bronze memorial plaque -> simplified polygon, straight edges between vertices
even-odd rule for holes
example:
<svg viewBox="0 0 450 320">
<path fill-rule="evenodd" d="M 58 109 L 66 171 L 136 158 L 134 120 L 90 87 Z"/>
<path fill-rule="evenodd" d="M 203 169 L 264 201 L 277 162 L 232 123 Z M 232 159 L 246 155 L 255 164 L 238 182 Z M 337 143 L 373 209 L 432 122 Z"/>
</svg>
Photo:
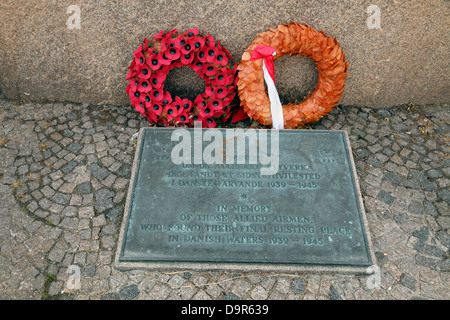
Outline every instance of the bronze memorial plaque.
<svg viewBox="0 0 450 320">
<path fill-rule="evenodd" d="M 135 267 L 200 268 L 212 269 L 227 268 L 269 270 L 295 269 L 361 271 L 375 263 L 366 227 L 366 219 L 348 139 L 344 131 L 289 130 L 195 129 L 143 128 L 140 133 L 116 259 L 116 266 L 131 268 Z"/>
</svg>

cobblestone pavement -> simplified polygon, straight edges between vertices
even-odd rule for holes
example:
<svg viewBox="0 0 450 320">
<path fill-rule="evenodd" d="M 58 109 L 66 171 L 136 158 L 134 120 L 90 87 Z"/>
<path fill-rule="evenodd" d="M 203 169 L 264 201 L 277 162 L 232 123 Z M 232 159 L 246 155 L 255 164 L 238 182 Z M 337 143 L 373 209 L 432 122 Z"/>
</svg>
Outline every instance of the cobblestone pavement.
<svg viewBox="0 0 450 320">
<path fill-rule="evenodd" d="M 373 289 L 368 275 L 252 273 L 238 273 L 226 270 L 210 272 L 160 270 L 156 272 L 134 270 L 125 272 L 116 270 L 113 263 L 136 143 L 130 137 L 148 122 L 128 108 L 108 105 L 97 106 L 64 104 L 20 104 L 0 99 L 0 299 L 450 299 L 449 231 L 450 217 L 448 205 L 450 196 L 449 121 L 448 106 L 406 106 L 389 109 L 339 107 L 314 127 L 318 129 L 346 129 L 349 133 L 365 205 L 374 248 L 381 273 L 381 284 Z M 73 265 L 79 267 L 81 288 L 74 290 L 67 279 L 75 270 Z"/>
</svg>

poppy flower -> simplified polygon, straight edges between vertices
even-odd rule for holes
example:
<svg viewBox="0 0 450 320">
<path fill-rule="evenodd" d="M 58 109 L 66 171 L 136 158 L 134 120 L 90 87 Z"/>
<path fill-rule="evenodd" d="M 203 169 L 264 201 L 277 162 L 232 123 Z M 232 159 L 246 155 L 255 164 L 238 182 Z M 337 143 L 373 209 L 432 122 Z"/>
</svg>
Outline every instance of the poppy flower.
<svg viewBox="0 0 450 320">
<path fill-rule="evenodd" d="M 152 100 L 151 102 L 151 98 L 149 94 L 147 93 L 146 92 L 144 99 L 144 104 L 146 108 L 150 108 L 151 104 Z"/>
<path fill-rule="evenodd" d="M 151 91 L 150 96 L 153 101 L 160 102 L 162 101 L 164 94 L 163 90 L 161 89 L 155 89 Z"/>
<path fill-rule="evenodd" d="M 134 92 L 136 92 L 137 88 L 135 88 L 133 89 L 130 85 L 129 83 L 126 88 L 126 93 L 130 96 L 130 100 L 132 105 L 136 102 L 137 99 L 138 101 L 138 98 L 134 97 Z"/>
<path fill-rule="evenodd" d="M 206 76 L 211 77 L 217 74 L 219 70 L 218 69 L 218 68 L 212 65 L 204 65 L 202 71 Z"/>
<path fill-rule="evenodd" d="M 158 34 L 153 37 L 154 39 L 158 40 L 162 39 L 164 35 L 164 31 L 162 29 Z"/>
<path fill-rule="evenodd" d="M 153 88 L 158 89 L 160 89 L 163 85 L 166 77 L 167 76 L 159 73 L 156 73 L 152 75 L 151 76 L 149 80 L 149 81 L 153 87 Z"/>
<path fill-rule="evenodd" d="M 163 65 L 170 65 L 171 63 L 171 61 L 165 53 L 166 52 L 159 52 L 158 55 L 158 61 Z"/>
<path fill-rule="evenodd" d="M 205 36 L 205 43 L 209 45 L 210 46 L 215 47 L 215 41 L 212 35 L 210 34 L 207 36 Z"/>
<path fill-rule="evenodd" d="M 213 97 L 215 94 L 215 87 L 214 87 L 209 86 L 205 88 L 205 94 L 209 97 Z"/>
<path fill-rule="evenodd" d="M 194 29 L 190 29 L 184 33 L 182 34 L 188 37 L 192 37 L 198 35 L 199 33 L 199 32 L 198 28 L 192 28 Z"/>
<path fill-rule="evenodd" d="M 189 54 L 194 48 L 191 42 L 190 41 L 186 43 L 185 42 L 184 46 L 181 47 L 181 52 L 184 54 Z"/>
<path fill-rule="evenodd" d="M 229 60 L 232 60 L 232 56 L 231 55 L 226 48 L 220 45 L 220 39 L 217 43 L 216 47 L 217 47 L 219 51 L 223 51 Z"/>
<path fill-rule="evenodd" d="M 175 48 L 176 46 L 176 38 L 167 38 L 169 39 L 163 38 L 161 41 L 161 45 L 165 44 L 165 45 L 164 49 L 162 45 L 161 50 L 161 51 L 165 51 L 170 49 L 171 48 Z"/>
<path fill-rule="evenodd" d="M 156 56 L 157 55 L 157 51 L 154 49 L 149 47 L 147 51 L 146 50 L 147 54 L 147 59 L 148 57 L 148 55 Z M 145 57 L 145 52 L 144 55 Z"/>
<path fill-rule="evenodd" d="M 189 122 L 189 118 L 187 113 L 180 113 L 180 115 L 179 113 L 175 119 L 175 122 L 183 123 L 187 123 Z"/>
<path fill-rule="evenodd" d="M 166 51 L 165 54 L 169 60 L 178 60 L 176 59 L 180 58 L 180 50 L 177 48 L 173 47 L 169 47 Z"/>
<path fill-rule="evenodd" d="M 187 65 L 191 63 L 194 59 L 194 55 L 191 51 L 191 53 L 185 54 L 181 54 L 180 60 L 183 65 Z"/>
<path fill-rule="evenodd" d="M 158 53 L 157 51 L 152 48 L 150 48 L 145 52 L 144 53 L 144 57 L 146 57 L 146 63 L 152 59 L 149 57 L 156 57 Z"/>
<path fill-rule="evenodd" d="M 139 98 L 138 96 L 139 101 L 144 103 L 145 101 L 145 97 L 146 99 L 147 94 L 146 92 L 136 91 L 135 94 L 136 96 L 136 92 L 139 92 Z"/>
<path fill-rule="evenodd" d="M 185 45 L 187 42 L 185 38 L 181 35 L 179 36 L 178 37 L 174 39 L 175 48 L 181 49 L 181 47 Z"/>
<path fill-rule="evenodd" d="M 176 109 L 172 104 L 169 104 L 164 107 L 163 111 L 166 115 L 166 119 L 168 120 L 172 120 L 174 118 L 178 115 L 178 113 Z"/>
<path fill-rule="evenodd" d="M 141 79 L 149 79 L 151 77 L 151 73 L 146 65 L 144 65 L 140 72 L 138 76 Z"/>
<path fill-rule="evenodd" d="M 213 47 L 208 47 L 206 51 L 207 56 L 206 57 L 206 61 L 211 63 L 215 61 L 217 56 L 219 52 L 219 50 L 217 48 Z"/>
<path fill-rule="evenodd" d="M 182 111 L 183 113 L 187 113 L 191 111 L 192 107 L 192 102 L 188 99 L 182 99 L 181 101 L 181 105 Z"/>
<path fill-rule="evenodd" d="M 168 91 L 164 91 L 163 97 L 161 101 L 162 105 L 164 106 L 168 104 L 172 103 L 173 100 L 169 92 Z"/>
<path fill-rule="evenodd" d="M 148 50 L 146 56 L 144 53 L 144 55 L 146 58 L 146 64 L 150 64 L 148 63 L 150 62 L 152 58 L 157 58 L 157 56 L 158 52 L 152 48 L 148 48 L 150 49 Z"/>
<path fill-rule="evenodd" d="M 228 59 L 225 54 L 225 53 L 218 50 L 218 52 L 215 56 L 215 58 L 212 62 L 216 64 L 222 65 L 223 66 L 227 65 L 228 61 Z"/>
<path fill-rule="evenodd" d="M 131 80 L 129 85 L 127 87 L 128 91 L 127 93 L 129 94 L 131 103 L 134 105 L 134 103 L 143 101 L 143 97 L 141 97 L 141 93 L 138 90 L 139 81 L 137 80 Z"/>
<path fill-rule="evenodd" d="M 130 87 L 130 91 L 132 92 L 137 91 L 137 87 L 139 86 L 139 80 L 137 79 L 131 79 L 128 86 Z"/>
<path fill-rule="evenodd" d="M 156 56 L 152 55 L 154 56 L 150 56 L 147 58 L 147 62 L 146 64 L 153 70 L 159 70 L 159 69 L 161 66 L 162 65 L 158 55 Z"/>
<path fill-rule="evenodd" d="M 138 102 L 144 102 L 145 96 L 147 94 L 143 93 L 142 93 L 136 90 L 137 91 L 130 91 L 131 100 L 132 104 L 134 104 Z"/>
<path fill-rule="evenodd" d="M 174 101 L 172 103 L 173 107 L 177 110 L 177 114 L 181 112 L 182 112 L 182 99 L 180 97 L 176 96 Z"/>
<path fill-rule="evenodd" d="M 217 75 L 215 79 L 216 79 L 216 84 L 221 86 L 225 86 L 230 85 L 233 81 L 234 79 L 233 75 L 229 75 L 225 69 L 222 69 Z"/>
<path fill-rule="evenodd" d="M 135 109 L 136 110 L 140 113 L 145 117 L 146 115 L 144 104 L 143 102 L 141 102 L 133 104 L 133 106 Z"/>
<path fill-rule="evenodd" d="M 208 102 L 208 107 L 215 111 L 218 110 L 222 110 L 223 106 L 223 104 L 221 100 L 215 99 L 216 100 L 212 100 Z"/>
<path fill-rule="evenodd" d="M 202 37 L 194 37 L 189 40 L 189 41 L 193 49 L 193 51 L 197 51 L 204 47 L 205 41 Z"/>
<path fill-rule="evenodd" d="M 220 50 L 224 52 L 225 52 L 225 53 L 229 60 L 232 60 L 233 59 L 231 55 L 227 49 L 223 47 L 221 47 Z"/>
<path fill-rule="evenodd" d="M 215 111 L 208 107 L 207 105 L 204 109 L 200 110 L 199 115 L 199 116 L 203 118 L 207 118 L 212 116 L 214 112 Z"/>
<path fill-rule="evenodd" d="M 199 61 L 203 63 L 207 62 L 207 51 L 209 47 L 204 47 L 198 52 L 198 56 L 197 56 Z"/>
<path fill-rule="evenodd" d="M 168 41 L 169 40 L 165 37 L 163 38 L 162 38 L 160 43 L 161 47 L 160 52 L 163 52 L 167 50 L 169 46 Z"/>
<path fill-rule="evenodd" d="M 163 111 L 163 107 L 158 103 L 153 103 L 151 106 L 151 107 L 149 111 L 153 113 L 154 114 L 159 116 L 162 112 Z"/>
<path fill-rule="evenodd" d="M 189 67 L 195 71 L 198 75 L 202 76 L 203 63 L 199 61 L 197 61 L 193 64 L 189 65 Z"/>
<path fill-rule="evenodd" d="M 210 117 L 207 118 L 202 121 L 202 125 L 203 127 L 214 128 L 217 126 L 216 122 Z"/>
<path fill-rule="evenodd" d="M 220 87 L 215 87 L 215 98 L 221 99 L 225 98 L 228 94 L 228 89 L 224 86 L 218 86 Z"/>
<path fill-rule="evenodd" d="M 198 95 L 194 102 L 194 103 L 197 107 L 200 111 L 201 110 L 205 109 L 207 105 L 202 96 L 203 95 Z"/>
<path fill-rule="evenodd" d="M 149 81 L 145 79 L 141 79 L 139 82 L 138 89 L 139 92 L 142 92 L 146 93 L 151 91 L 152 90 L 152 86 L 150 85 Z"/>
<path fill-rule="evenodd" d="M 134 59 L 136 66 L 142 66 L 145 62 L 146 58 L 145 60 L 143 53 L 142 55 L 142 52 L 140 52 L 135 55 L 135 59 Z"/>
</svg>

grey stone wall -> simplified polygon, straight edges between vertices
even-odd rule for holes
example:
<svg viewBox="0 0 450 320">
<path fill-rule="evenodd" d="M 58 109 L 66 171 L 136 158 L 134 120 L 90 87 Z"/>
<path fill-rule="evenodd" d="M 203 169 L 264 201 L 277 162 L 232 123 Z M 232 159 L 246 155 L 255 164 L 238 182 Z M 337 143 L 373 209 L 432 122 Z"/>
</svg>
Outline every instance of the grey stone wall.
<svg viewBox="0 0 450 320">
<path fill-rule="evenodd" d="M 62 101 L 125 104 L 129 103 L 125 90 L 126 85 L 125 76 L 134 51 L 145 37 L 150 37 L 163 29 L 168 31 L 174 28 L 183 31 L 197 26 L 202 34 L 211 34 L 230 50 L 235 62 L 239 61 L 244 50 L 252 41 L 256 35 L 280 24 L 295 21 L 307 24 L 337 38 L 345 53 L 350 65 L 346 88 L 342 104 L 387 107 L 412 102 L 416 104 L 447 103 L 449 99 L 449 0 L 413 0 L 405 1 L 383 0 L 326 0 L 322 1 L 302 0 L 257 1 L 253 0 L 202 1 L 72 0 L 53 1 L 1 0 L 0 5 L 0 91 L 9 99 L 40 101 Z M 315 85 L 318 77 L 313 62 L 303 57 L 284 57 L 276 62 L 277 83 L 283 102 L 301 100 Z M 192 78 L 189 70 L 182 70 L 169 74 L 168 87 L 175 88 L 187 97 L 194 96 L 202 91 L 203 82 Z M 371 4 L 380 8 L 380 29 L 369 29 L 365 21 L 374 13 L 366 11 Z M 80 29 L 69 29 L 67 23 L 74 14 L 66 11 L 71 4 L 80 7 Z"/>
</svg>

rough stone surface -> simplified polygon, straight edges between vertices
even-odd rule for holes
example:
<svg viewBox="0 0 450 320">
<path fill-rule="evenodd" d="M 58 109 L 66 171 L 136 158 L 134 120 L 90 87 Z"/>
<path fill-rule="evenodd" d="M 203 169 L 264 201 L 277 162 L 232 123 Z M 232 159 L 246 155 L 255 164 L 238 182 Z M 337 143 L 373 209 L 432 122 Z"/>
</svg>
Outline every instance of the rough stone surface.
<svg viewBox="0 0 450 320">
<path fill-rule="evenodd" d="M 139 291 L 137 285 L 134 284 L 123 288 L 119 290 L 119 295 L 122 300 L 130 300 L 138 296 L 140 292 Z"/>
<path fill-rule="evenodd" d="M 43 0 L 37 3 L 24 0 L 3 0 L 0 4 L 0 91 L 9 99 L 28 101 L 67 101 L 98 104 L 104 103 L 125 104 L 130 102 L 125 92 L 127 68 L 134 52 L 145 37 L 151 37 L 161 30 L 199 28 L 201 34 L 211 34 L 230 50 L 235 62 L 239 62 L 244 51 L 259 33 L 293 21 L 305 23 L 338 39 L 350 64 L 349 75 L 342 104 L 384 108 L 409 103 L 424 104 L 449 102 L 448 79 L 449 44 L 448 22 L 449 2 L 444 0 L 379 1 L 329 0 L 320 2 L 309 0 L 251 1 L 205 1 L 201 4 L 195 1 L 155 1 L 150 5 L 142 1 L 112 2 L 107 3 L 91 0 L 80 2 L 80 29 L 68 29 L 74 14 L 68 7 L 77 3 L 68 0 L 58 1 Z M 301 101 L 316 86 L 317 74 L 312 61 L 304 57 L 283 57 L 276 62 L 277 85 L 283 102 Z M 202 92 L 205 84 L 188 67 L 173 71 L 176 76 L 169 75 L 166 85 L 191 98 Z M 368 29 L 366 22 L 373 13 L 366 10 L 374 3 L 380 8 L 380 29 Z M 59 133 L 66 138 L 75 138 L 76 134 L 70 127 Z M 406 127 L 402 124 L 398 124 L 396 131 Z M 117 123 L 122 124 L 125 118 L 118 118 Z M 378 115 L 385 117 L 388 113 L 384 112 Z M 85 123 L 85 130 L 92 124 Z"/>
<path fill-rule="evenodd" d="M 135 148 L 132 136 L 147 123 L 139 114 L 124 106 L 57 103 L 23 104 L 0 99 L 0 299 L 216 299 L 357 299 L 449 299 L 450 289 L 448 185 L 439 179 L 449 179 L 449 116 L 447 104 L 423 107 L 406 106 L 386 109 L 380 113 L 378 109 L 338 106 L 312 129 L 341 129 L 348 131 L 366 210 L 369 227 L 380 273 L 376 275 L 302 274 L 280 274 L 273 272 L 194 271 L 159 270 L 150 272 L 137 270 L 121 271 L 115 269 L 113 263 Z M 69 268 L 80 268 L 80 288 L 68 288 Z M 102 150 L 94 148 L 88 153 L 82 152 L 93 142 L 94 136 L 98 143 L 107 142 Z M 380 284 L 374 287 L 371 280 L 373 276 L 380 276 Z M 132 129 L 125 124 L 133 119 L 139 126 Z M 65 174 L 62 169 L 72 161 L 73 168 Z M 380 161 L 378 157 L 381 153 L 387 158 Z M 65 130 L 70 130 L 75 134 L 70 137 Z M 73 149 L 74 142 L 80 145 Z"/>
</svg>

